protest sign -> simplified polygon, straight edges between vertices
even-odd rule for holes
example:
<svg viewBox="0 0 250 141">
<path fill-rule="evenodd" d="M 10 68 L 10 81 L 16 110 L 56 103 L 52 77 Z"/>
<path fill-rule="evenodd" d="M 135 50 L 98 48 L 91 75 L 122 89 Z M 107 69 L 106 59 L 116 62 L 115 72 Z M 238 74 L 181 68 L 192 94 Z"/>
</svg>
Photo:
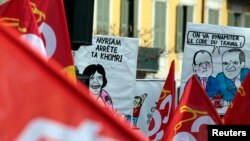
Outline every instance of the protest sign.
<svg viewBox="0 0 250 141">
<path fill-rule="evenodd" d="M 81 46 L 75 53 L 74 59 L 75 65 L 78 69 L 80 74 L 88 77 L 89 78 L 86 82 L 92 94 L 96 95 L 99 100 L 103 101 L 105 105 L 111 109 L 113 109 L 120 114 L 124 116 L 130 121 L 132 120 L 133 106 L 133 100 L 135 91 L 136 71 L 137 66 L 138 46 L 138 38 L 118 37 L 103 35 L 93 35 L 92 46 Z"/>
<path fill-rule="evenodd" d="M 229 105 L 233 99 L 237 91 L 248 72 L 250 67 L 249 61 L 246 57 L 250 55 L 249 41 L 250 37 L 250 28 L 235 27 L 214 25 L 204 24 L 199 24 L 187 23 L 186 38 L 184 47 L 184 51 L 182 68 L 185 68 L 185 71 L 182 71 L 181 78 L 181 87 L 180 92 L 181 96 L 187 82 L 192 74 L 196 74 L 206 92 L 219 113 L 224 114 Z"/>
<path fill-rule="evenodd" d="M 140 129 L 145 135 L 148 135 L 148 129 L 150 122 L 151 119 L 153 115 L 153 113 L 156 107 L 157 102 L 162 91 L 165 80 L 161 80 L 145 79 L 137 79 L 136 82 L 136 86 L 137 92 L 135 93 L 134 100 L 134 109 L 136 109 L 140 108 L 139 113 L 138 111 L 137 115 L 135 111 L 133 119 L 134 119 L 134 125 Z M 135 105 L 137 99 L 142 99 L 142 101 L 138 103 L 140 104 Z"/>
</svg>

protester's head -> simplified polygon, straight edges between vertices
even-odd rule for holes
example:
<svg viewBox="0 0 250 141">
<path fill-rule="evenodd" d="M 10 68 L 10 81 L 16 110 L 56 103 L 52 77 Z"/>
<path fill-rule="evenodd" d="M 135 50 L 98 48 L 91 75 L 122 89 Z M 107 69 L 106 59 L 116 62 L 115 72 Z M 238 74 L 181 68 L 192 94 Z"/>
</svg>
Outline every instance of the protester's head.
<svg viewBox="0 0 250 141">
<path fill-rule="evenodd" d="M 80 73 L 78 68 L 79 67 L 75 66 L 75 71 L 77 79 L 79 79 L 81 83 L 85 84 L 88 83 L 89 79 L 89 77 Z"/>
<path fill-rule="evenodd" d="M 87 82 L 86 83 L 87 86 L 89 86 L 89 90 L 94 94 L 100 94 L 100 93 L 102 89 L 102 88 L 106 86 L 107 82 L 105 71 L 102 65 L 98 64 L 92 64 L 85 68 L 84 72 L 83 70 L 83 75 L 85 75 L 89 76 L 89 81 Z"/>
<path fill-rule="evenodd" d="M 243 51 L 239 49 L 232 49 L 225 51 L 222 56 L 222 68 L 225 75 L 227 77 L 230 79 L 232 79 L 236 77 L 240 74 L 241 70 L 241 69 L 245 67 L 245 55 Z"/>
<path fill-rule="evenodd" d="M 200 77 L 210 77 L 208 76 L 212 75 L 213 71 L 212 57 L 210 53 L 208 51 L 204 50 L 199 50 L 201 51 L 197 51 L 194 55 L 193 60 L 193 71 Z"/>
</svg>

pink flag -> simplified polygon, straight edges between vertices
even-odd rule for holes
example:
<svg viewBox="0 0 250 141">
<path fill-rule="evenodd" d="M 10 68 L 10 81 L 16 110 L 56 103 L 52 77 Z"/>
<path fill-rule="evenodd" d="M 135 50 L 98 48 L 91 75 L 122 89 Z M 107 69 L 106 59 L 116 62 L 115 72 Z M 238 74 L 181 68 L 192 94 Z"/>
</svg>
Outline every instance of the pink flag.
<svg viewBox="0 0 250 141">
<path fill-rule="evenodd" d="M 208 96 L 197 79 L 195 75 L 193 75 L 189 81 L 185 88 L 181 99 L 174 114 L 173 119 L 171 119 L 166 131 L 165 132 L 162 141 L 179 140 L 177 141 L 184 140 L 208 141 L 207 130 L 207 125 L 222 124 L 220 117 L 215 108 L 209 99 Z"/>
<path fill-rule="evenodd" d="M 162 91 L 155 110 L 153 114 L 153 116 L 150 122 L 149 129 L 149 134 L 148 132 L 149 139 L 154 140 L 161 140 L 166 129 L 169 123 L 169 121 L 172 117 L 174 113 L 175 109 L 175 66 L 174 59 L 171 63 L 170 69 L 167 77 Z"/>
<path fill-rule="evenodd" d="M 243 124 L 250 125 L 250 114 L 248 113 L 250 104 L 250 86 L 249 88 L 250 82 L 250 75 L 249 72 L 247 76 L 244 80 L 238 90 L 232 102 L 225 113 L 223 118 L 224 124 Z"/>
<path fill-rule="evenodd" d="M 0 22 L 0 57 L 1 55 L 0 64 L 1 68 L 0 71 L 1 75 L 0 88 L 0 141 L 40 141 L 44 140 L 65 141 L 90 141 L 105 140 L 142 141 L 148 139 L 138 132 L 134 132 L 131 128 L 120 119 L 109 112 L 94 100 L 89 94 L 88 88 L 86 88 L 83 84 L 78 87 L 71 81 L 58 72 L 61 68 L 58 63 L 52 60 L 48 62 L 38 56 L 26 45 L 29 45 L 18 38 L 19 34 L 14 30 L 5 26 L 5 28 Z"/>
</svg>

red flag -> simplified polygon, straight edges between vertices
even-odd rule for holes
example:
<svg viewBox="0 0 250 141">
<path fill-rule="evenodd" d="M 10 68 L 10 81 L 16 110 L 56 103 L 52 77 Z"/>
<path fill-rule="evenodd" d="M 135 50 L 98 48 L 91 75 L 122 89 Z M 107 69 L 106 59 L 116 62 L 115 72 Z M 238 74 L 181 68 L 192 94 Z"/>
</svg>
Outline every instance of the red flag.
<svg viewBox="0 0 250 141">
<path fill-rule="evenodd" d="M 44 57 L 47 58 L 46 51 L 42 40 L 41 35 L 38 29 L 38 25 L 37 24 L 31 8 L 30 1 L 28 0 L 12 0 L 4 2 L 0 6 L 0 20 L 5 22 L 6 23 L 5 25 L 14 27 L 17 31 L 21 33 L 21 38 L 23 38 L 30 43 L 32 48 Z"/>
<path fill-rule="evenodd" d="M 39 27 L 39 29 L 42 33 L 48 57 L 52 58 L 58 62 L 69 75 L 75 77 L 75 69 L 73 61 L 73 56 L 72 56 L 70 40 L 67 25 L 65 13 L 63 0 L 30 0 L 32 6 L 33 12 L 37 20 Z"/>
<path fill-rule="evenodd" d="M 1 68 L 0 71 L 1 75 L 0 88 L 0 141 L 12 141 L 16 140 L 21 141 L 33 140 L 31 141 L 45 140 L 76 141 L 117 140 L 132 140 L 137 141 L 147 139 L 141 134 L 133 131 L 129 126 L 106 110 L 91 97 L 87 88 L 83 85 L 76 86 L 70 79 L 65 78 L 63 74 L 57 72 L 61 67 L 52 60 L 48 62 L 38 56 L 29 48 L 28 48 L 26 43 L 18 39 L 15 30 L 4 27 L 0 22 L 0 57 L 1 55 L 0 64 Z"/>
<path fill-rule="evenodd" d="M 174 59 L 171 63 L 170 69 L 167 77 L 162 91 L 155 110 L 153 114 L 153 116 L 150 122 L 148 135 L 150 140 L 161 140 L 166 129 L 169 123 L 169 121 L 172 117 L 174 113 L 175 109 L 175 66 Z"/>
<path fill-rule="evenodd" d="M 197 79 L 195 75 L 193 75 L 186 86 L 185 91 L 184 89 L 183 95 L 178 105 L 174 116 L 171 120 L 163 138 L 164 141 L 177 140 L 191 140 L 204 141 L 208 140 L 207 137 L 207 125 L 220 124 L 222 124 L 220 117 L 215 108 L 209 99 L 209 98 Z"/>
<path fill-rule="evenodd" d="M 250 99 L 250 86 L 249 88 L 250 82 L 250 75 L 249 72 L 247 76 L 244 80 L 238 90 L 232 102 L 225 113 L 223 118 L 224 124 L 245 124 L 249 125 L 250 123 L 250 116 L 248 112 L 249 111 Z"/>
</svg>

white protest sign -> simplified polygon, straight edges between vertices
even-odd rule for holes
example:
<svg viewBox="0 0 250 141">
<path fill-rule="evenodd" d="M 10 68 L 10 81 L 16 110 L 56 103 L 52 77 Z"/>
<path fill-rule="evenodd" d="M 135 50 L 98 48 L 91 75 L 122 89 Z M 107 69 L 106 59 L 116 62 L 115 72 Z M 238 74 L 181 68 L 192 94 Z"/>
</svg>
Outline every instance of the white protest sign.
<svg viewBox="0 0 250 141">
<path fill-rule="evenodd" d="M 204 24 L 199 24 L 187 23 L 186 38 L 184 47 L 184 51 L 182 68 L 185 68 L 185 71 L 182 71 L 181 78 L 181 85 L 180 94 L 182 95 L 184 89 L 187 82 L 192 74 L 196 74 L 209 97 L 214 104 L 220 114 L 224 114 L 228 106 L 234 97 L 234 95 L 249 71 L 250 65 L 249 57 L 250 53 L 250 28 L 235 27 L 214 25 Z"/>
<path fill-rule="evenodd" d="M 138 46 L 138 38 L 118 37 L 102 35 L 94 35 L 91 46 L 81 46 L 75 53 L 74 59 L 75 65 L 79 69 L 79 73 L 89 76 L 89 87 L 93 94 L 96 94 L 100 101 L 104 101 L 105 105 L 111 105 L 111 108 L 115 109 L 119 113 L 125 116 L 128 120 L 132 120 L 133 104 L 133 99 L 135 91 L 136 71 L 137 66 Z"/>
<path fill-rule="evenodd" d="M 134 125 L 140 129 L 145 135 L 148 135 L 148 129 L 150 122 L 151 119 L 153 115 L 153 112 L 155 108 L 163 88 L 163 86 L 165 82 L 165 80 L 153 80 L 141 79 L 137 79 L 136 82 L 136 87 L 137 91 L 134 96 L 135 96 L 134 103 L 134 110 L 139 110 L 137 111 L 138 112 L 134 111 Z M 141 101 L 136 101 L 137 98 L 144 99 Z M 135 103 L 138 103 L 136 106 Z"/>
</svg>

